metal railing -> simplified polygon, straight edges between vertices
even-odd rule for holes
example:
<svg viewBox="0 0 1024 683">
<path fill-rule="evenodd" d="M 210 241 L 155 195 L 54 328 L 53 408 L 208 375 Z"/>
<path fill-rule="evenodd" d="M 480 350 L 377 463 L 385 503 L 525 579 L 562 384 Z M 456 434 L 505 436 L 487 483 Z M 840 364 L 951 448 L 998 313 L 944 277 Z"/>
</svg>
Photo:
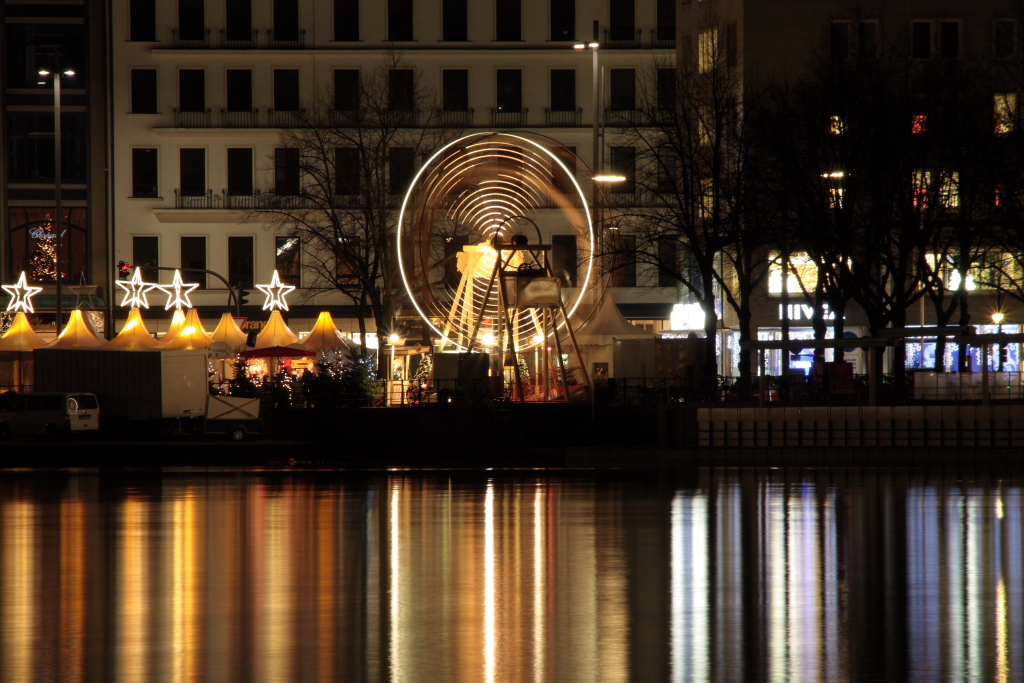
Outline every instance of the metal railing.
<svg viewBox="0 0 1024 683">
<path fill-rule="evenodd" d="M 520 128 L 527 127 L 528 116 L 529 108 L 524 108 L 520 111 L 500 111 L 495 108 L 491 108 L 491 125 L 496 127 L 509 128 Z"/>
<path fill-rule="evenodd" d="M 393 407 L 405 406 L 442 405 L 484 405 L 488 400 L 501 398 L 502 390 L 499 377 L 467 380 L 453 380 L 433 379 L 425 381 L 395 380 L 386 382 L 385 397 L 385 405 Z"/>
<path fill-rule="evenodd" d="M 438 108 L 435 112 L 435 126 L 445 128 L 467 128 L 473 126 L 474 112 L 473 108 L 463 111 L 448 111 Z"/>
<path fill-rule="evenodd" d="M 659 29 L 651 29 L 651 47 L 655 49 L 675 49 L 676 44 L 674 30 L 671 37 L 659 37 Z"/>
<path fill-rule="evenodd" d="M 641 121 L 641 114 L 638 110 L 632 109 L 615 109 L 610 107 L 605 109 L 604 114 L 604 121 L 606 126 L 618 126 L 627 127 L 639 124 Z"/>
<path fill-rule="evenodd" d="M 261 127 L 259 113 L 260 110 L 257 108 L 250 111 L 231 111 L 221 108 L 221 125 L 225 128 L 257 128 Z"/>
<path fill-rule="evenodd" d="M 228 33 L 226 29 L 221 29 L 221 48 L 226 49 L 254 49 L 258 47 L 258 36 L 259 30 L 252 29 L 250 37 L 241 40 L 228 38 Z"/>
<path fill-rule="evenodd" d="M 214 209 L 221 208 L 222 203 L 222 199 L 221 195 L 214 194 L 211 190 L 207 190 L 205 194 L 183 194 L 180 189 L 175 189 L 175 208 L 180 209 Z"/>
<path fill-rule="evenodd" d="M 578 127 L 582 125 L 582 108 L 578 108 L 574 110 L 562 111 L 545 108 L 545 125 L 551 127 Z"/>
<path fill-rule="evenodd" d="M 212 109 L 208 108 L 202 111 L 184 111 L 174 107 L 175 123 L 175 127 L 184 128 L 209 128 Z"/>
<path fill-rule="evenodd" d="M 357 127 L 363 123 L 363 112 L 360 110 L 345 111 L 331 110 L 331 124 L 336 127 Z"/>
<path fill-rule="evenodd" d="M 172 30 L 172 44 L 175 49 L 208 49 L 210 46 L 210 40 L 211 30 L 207 28 L 204 31 L 201 38 L 182 38 L 178 27 Z"/>
<path fill-rule="evenodd" d="M 637 49 L 641 47 L 642 29 L 617 29 L 613 28 L 604 30 L 605 40 L 601 47 L 611 49 Z"/>
<path fill-rule="evenodd" d="M 392 127 L 399 127 L 412 128 L 421 126 L 421 113 L 418 107 L 410 110 L 388 109 L 386 115 L 387 126 Z"/>
<path fill-rule="evenodd" d="M 305 37 L 306 33 L 305 29 L 300 29 L 296 39 L 281 39 L 276 36 L 273 29 L 269 29 L 268 34 L 271 42 L 270 47 L 273 49 L 303 49 L 305 46 Z"/>
<path fill-rule="evenodd" d="M 250 195 L 233 195 L 224 190 L 224 208 L 240 210 L 308 209 L 316 208 L 316 204 L 311 197 L 305 194 L 278 194 L 273 191 L 262 191 L 258 189 Z"/>
<path fill-rule="evenodd" d="M 277 111 L 273 109 L 268 109 L 268 114 L 270 121 L 269 126 L 275 128 L 299 128 L 305 126 L 304 118 L 306 111 L 303 107 L 296 111 Z"/>
<path fill-rule="evenodd" d="M 583 200 L 578 193 L 573 193 L 549 192 L 541 197 L 541 208 L 561 208 L 569 206 L 576 208 L 582 208 L 583 204 Z"/>
</svg>

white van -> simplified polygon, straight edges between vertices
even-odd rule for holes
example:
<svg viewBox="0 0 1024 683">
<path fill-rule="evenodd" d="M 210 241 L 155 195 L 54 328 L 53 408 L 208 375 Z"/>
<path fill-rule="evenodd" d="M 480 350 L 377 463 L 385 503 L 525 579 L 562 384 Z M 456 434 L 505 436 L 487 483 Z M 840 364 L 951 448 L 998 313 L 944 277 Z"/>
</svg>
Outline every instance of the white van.
<svg viewBox="0 0 1024 683">
<path fill-rule="evenodd" d="M 15 436 L 44 436 L 50 440 L 56 440 L 64 436 L 85 432 L 97 432 L 100 424 L 100 413 L 98 401 L 93 393 L 48 393 L 28 394 L 15 397 L 9 407 L 0 412 L 0 441 L 6 441 Z"/>
</svg>

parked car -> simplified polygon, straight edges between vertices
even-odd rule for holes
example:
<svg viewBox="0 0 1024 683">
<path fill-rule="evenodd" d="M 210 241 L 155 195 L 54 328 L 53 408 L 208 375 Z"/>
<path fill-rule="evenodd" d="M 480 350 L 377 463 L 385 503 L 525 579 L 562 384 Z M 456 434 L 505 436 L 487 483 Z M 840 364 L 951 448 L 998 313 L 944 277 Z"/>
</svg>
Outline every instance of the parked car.
<svg viewBox="0 0 1024 683">
<path fill-rule="evenodd" d="M 0 412 L 0 440 L 6 441 L 15 436 L 41 436 L 54 440 L 73 434 L 98 431 L 100 424 L 100 410 L 97 398 L 93 393 L 74 392 L 76 393 L 43 393 L 22 395 L 15 397 L 7 408 Z"/>
</svg>

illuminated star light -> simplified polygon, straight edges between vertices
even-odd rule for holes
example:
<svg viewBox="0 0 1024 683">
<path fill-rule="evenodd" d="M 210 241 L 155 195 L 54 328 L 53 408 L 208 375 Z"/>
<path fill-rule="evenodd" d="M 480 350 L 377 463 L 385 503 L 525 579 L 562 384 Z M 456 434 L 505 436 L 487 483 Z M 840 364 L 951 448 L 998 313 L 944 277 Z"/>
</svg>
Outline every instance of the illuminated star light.
<svg viewBox="0 0 1024 683">
<path fill-rule="evenodd" d="M 31 286 L 27 284 L 26 275 L 23 270 L 18 281 L 15 285 L 4 285 L 1 287 L 11 295 L 11 299 L 6 308 L 7 311 L 22 311 L 28 313 L 34 313 L 34 309 L 31 302 L 31 297 L 41 291 L 42 287 Z"/>
<path fill-rule="evenodd" d="M 181 271 L 175 270 L 173 281 L 171 285 L 167 286 L 160 286 L 156 287 L 168 295 L 168 300 L 165 306 L 165 310 L 169 310 L 173 306 L 179 310 L 183 307 L 192 308 L 193 306 L 187 295 L 199 287 L 199 283 L 183 283 L 180 272 Z"/>
<path fill-rule="evenodd" d="M 146 293 L 155 289 L 165 292 L 165 289 L 158 284 L 146 283 L 142 282 L 141 269 L 137 266 L 130 282 L 117 281 L 116 284 L 127 292 L 126 293 L 120 305 L 122 307 L 129 306 L 132 308 L 138 308 L 141 306 L 148 309 L 149 307 Z"/>
<path fill-rule="evenodd" d="M 273 310 L 278 309 L 289 310 L 287 303 L 283 298 L 297 287 L 282 284 L 280 281 L 278 271 L 275 269 L 270 285 L 256 285 L 256 289 L 262 291 L 267 297 L 262 310 Z"/>
</svg>

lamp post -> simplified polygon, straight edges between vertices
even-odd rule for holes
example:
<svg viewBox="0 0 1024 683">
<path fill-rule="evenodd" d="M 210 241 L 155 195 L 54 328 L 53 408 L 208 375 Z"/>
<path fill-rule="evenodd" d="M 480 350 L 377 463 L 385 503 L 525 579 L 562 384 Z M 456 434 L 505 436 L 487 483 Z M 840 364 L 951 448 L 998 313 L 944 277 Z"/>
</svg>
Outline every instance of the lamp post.
<svg viewBox="0 0 1024 683">
<path fill-rule="evenodd" d="M 54 102 L 54 118 L 55 146 L 54 152 L 55 172 L 55 210 L 56 218 L 55 241 L 56 295 L 55 328 L 59 335 L 61 329 L 63 313 L 62 300 L 63 269 L 62 258 L 62 232 L 63 226 L 62 215 L 62 148 L 61 125 L 61 80 L 64 75 L 74 76 L 75 72 L 69 69 L 61 71 L 59 63 L 59 53 L 54 54 L 54 71 L 41 70 L 37 73 L 43 77 L 50 76 L 53 82 Z"/>
<path fill-rule="evenodd" d="M 1002 332 L 1001 326 L 1005 315 L 1001 312 L 996 312 L 992 314 L 992 320 L 997 326 L 997 331 L 1000 335 Z M 1002 372 L 1003 370 L 1003 350 L 1006 345 L 1000 341 L 999 345 L 997 371 Z"/>
</svg>

